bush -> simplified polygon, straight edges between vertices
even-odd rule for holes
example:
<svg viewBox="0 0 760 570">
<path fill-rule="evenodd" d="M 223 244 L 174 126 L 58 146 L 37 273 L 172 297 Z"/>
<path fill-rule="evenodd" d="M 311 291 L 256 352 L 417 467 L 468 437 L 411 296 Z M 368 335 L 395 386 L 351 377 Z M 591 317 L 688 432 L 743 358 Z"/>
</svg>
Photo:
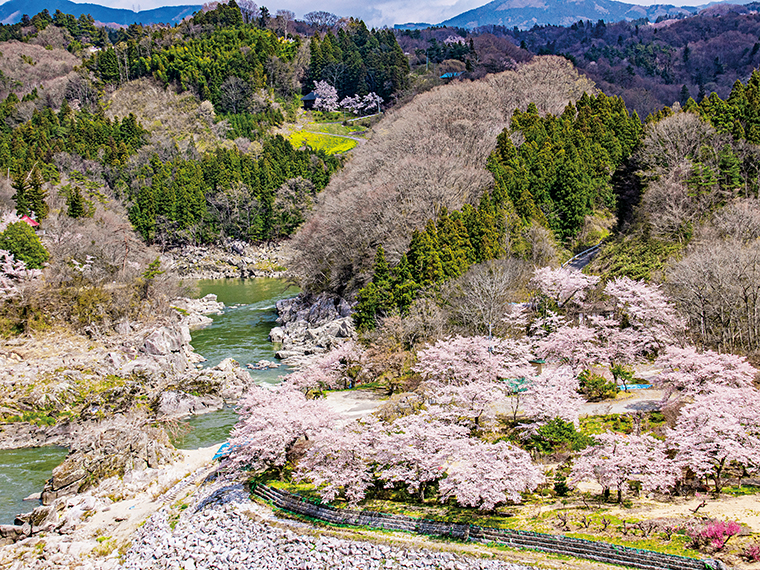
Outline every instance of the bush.
<svg viewBox="0 0 760 570">
<path fill-rule="evenodd" d="M 9 224 L 4 232 L 0 233 L 0 249 L 4 249 L 13 254 L 15 258 L 25 262 L 28 267 L 34 269 L 40 269 L 50 256 L 32 227 L 30 227 L 26 222 L 21 221 Z"/>
<path fill-rule="evenodd" d="M 533 449 L 537 450 L 541 453 L 546 454 L 562 451 L 579 451 L 594 443 L 594 439 L 577 431 L 574 424 L 559 418 L 555 418 L 539 428 L 531 437 L 526 446 L 529 449 Z"/>
<path fill-rule="evenodd" d="M 618 394 L 619 390 L 618 386 L 613 382 L 608 380 L 602 376 L 593 373 L 589 370 L 585 370 L 578 376 L 582 395 L 583 393 L 588 401 L 597 401 L 609 399 L 613 399 Z"/>
</svg>

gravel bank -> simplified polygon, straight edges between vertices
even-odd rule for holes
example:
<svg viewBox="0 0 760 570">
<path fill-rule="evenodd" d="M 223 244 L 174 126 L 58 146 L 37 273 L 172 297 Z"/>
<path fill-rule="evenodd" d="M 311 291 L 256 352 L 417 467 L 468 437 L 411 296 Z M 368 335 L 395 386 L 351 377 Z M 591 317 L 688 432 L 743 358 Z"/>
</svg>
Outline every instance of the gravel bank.
<svg viewBox="0 0 760 570">
<path fill-rule="evenodd" d="M 182 512 L 173 529 L 169 526 L 173 514 L 165 509 L 155 513 L 133 537 L 131 548 L 126 554 L 122 567 L 125 570 L 181 569 L 190 570 L 232 570 L 255 569 L 259 570 L 302 569 L 327 570 L 360 569 L 364 570 L 420 568 L 433 569 L 479 570 L 483 569 L 528 570 L 528 567 L 493 559 L 485 559 L 423 549 L 414 549 L 360 541 L 351 541 L 328 536 L 313 536 L 288 529 L 283 529 L 255 519 L 262 508 L 251 502 L 241 485 L 230 485 L 205 494 L 196 503 Z"/>
</svg>

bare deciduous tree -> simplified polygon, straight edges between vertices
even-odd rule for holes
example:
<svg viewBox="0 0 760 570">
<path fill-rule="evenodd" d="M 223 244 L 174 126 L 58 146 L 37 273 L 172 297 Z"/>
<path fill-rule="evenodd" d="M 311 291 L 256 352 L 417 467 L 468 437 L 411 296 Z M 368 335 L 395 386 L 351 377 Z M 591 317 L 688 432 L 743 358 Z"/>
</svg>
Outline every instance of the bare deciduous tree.
<svg viewBox="0 0 760 570">
<path fill-rule="evenodd" d="M 494 260 L 472 266 L 465 274 L 452 284 L 448 296 L 456 317 L 478 333 L 486 333 L 490 338 L 506 313 L 509 303 L 517 301 L 521 290 L 525 288 L 529 274 L 528 267 L 524 261 L 514 258 Z"/>
</svg>

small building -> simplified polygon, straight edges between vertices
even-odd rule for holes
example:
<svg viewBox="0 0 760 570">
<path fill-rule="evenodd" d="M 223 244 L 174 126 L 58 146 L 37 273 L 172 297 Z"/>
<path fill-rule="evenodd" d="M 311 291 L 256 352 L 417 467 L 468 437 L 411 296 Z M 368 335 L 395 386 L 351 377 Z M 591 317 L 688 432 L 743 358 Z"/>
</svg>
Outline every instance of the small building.
<svg viewBox="0 0 760 570">
<path fill-rule="evenodd" d="M 317 96 L 315 92 L 311 92 L 301 98 L 303 108 L 308 110 L 313 109 L 317 99 Z"/>
<path fill-rule="evenodd" d="M 21 221 L 25 222 L 33 228 L 37 228 L 40 224 L 28 216 L 26 215 L 25 215 L 21 217 Z"/>
<path fill-rule="evenodd" d="M 465 72 L 458 71 L 460 72 L 449 72 L 445 73 L 440 76 L 440 79 L 450 79 L 458 76 L 463 74 Z"/>
</svg>

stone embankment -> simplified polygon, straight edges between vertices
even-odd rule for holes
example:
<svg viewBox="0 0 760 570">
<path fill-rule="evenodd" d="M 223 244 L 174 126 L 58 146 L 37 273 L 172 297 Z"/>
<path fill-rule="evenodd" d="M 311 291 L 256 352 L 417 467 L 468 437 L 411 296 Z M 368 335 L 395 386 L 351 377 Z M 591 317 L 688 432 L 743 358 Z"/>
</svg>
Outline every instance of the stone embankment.
<svg viewBox="0 0 760 570">
<path fill-rule="evenodd" d="M 191 279 L 212 279 L 266 277 L 283 277 L 287 274 L 283 264 L 284 253 L 282 244 L 272 244 L 254 245 L 232 239 L 221 246 L 187 246 L 164 253 L 164 257 L 168 259 L 167 268 L 181 277 Z"/>
<path fill-rule="evenodd" d="M 172 514 L 166 510 L 155 513 L 132 538 L 131 548 L 127 551 L 122 568 L 126 570 L 180 569 L 193 570 L 275 570 L 296 568 L 333 570 L 359 568 L 365 570 L 382 569 L 432 568 L 458 570 L 482 569 L 527 570 L 527 567 L 496 559 L 479 558 L 420 548 L 407 548 L 364 541 L 351 541 L 329 536 L 317 536 L 271 525 L 256 514 L 263 509 L 252 503 L 241 485 L 231 485 L 206 494 L 192 506 L 184 510 L 172 530 L 170 523 Z"/>
<path fill-rule="evenodd" d="M 356 330 L 351 316 L 352 305 L 342 298 L 323 293 L 319 295 L 303 294 L 293 298 L 278 301 L 276 305 L 279 326 L 272 329 L 269 337 L 272 342 L 281 345 L 275 355 L 289 365 L 298 365 L 306 356 L 326 352 L 338 343 L 356 338 Z"/>
</svg>

